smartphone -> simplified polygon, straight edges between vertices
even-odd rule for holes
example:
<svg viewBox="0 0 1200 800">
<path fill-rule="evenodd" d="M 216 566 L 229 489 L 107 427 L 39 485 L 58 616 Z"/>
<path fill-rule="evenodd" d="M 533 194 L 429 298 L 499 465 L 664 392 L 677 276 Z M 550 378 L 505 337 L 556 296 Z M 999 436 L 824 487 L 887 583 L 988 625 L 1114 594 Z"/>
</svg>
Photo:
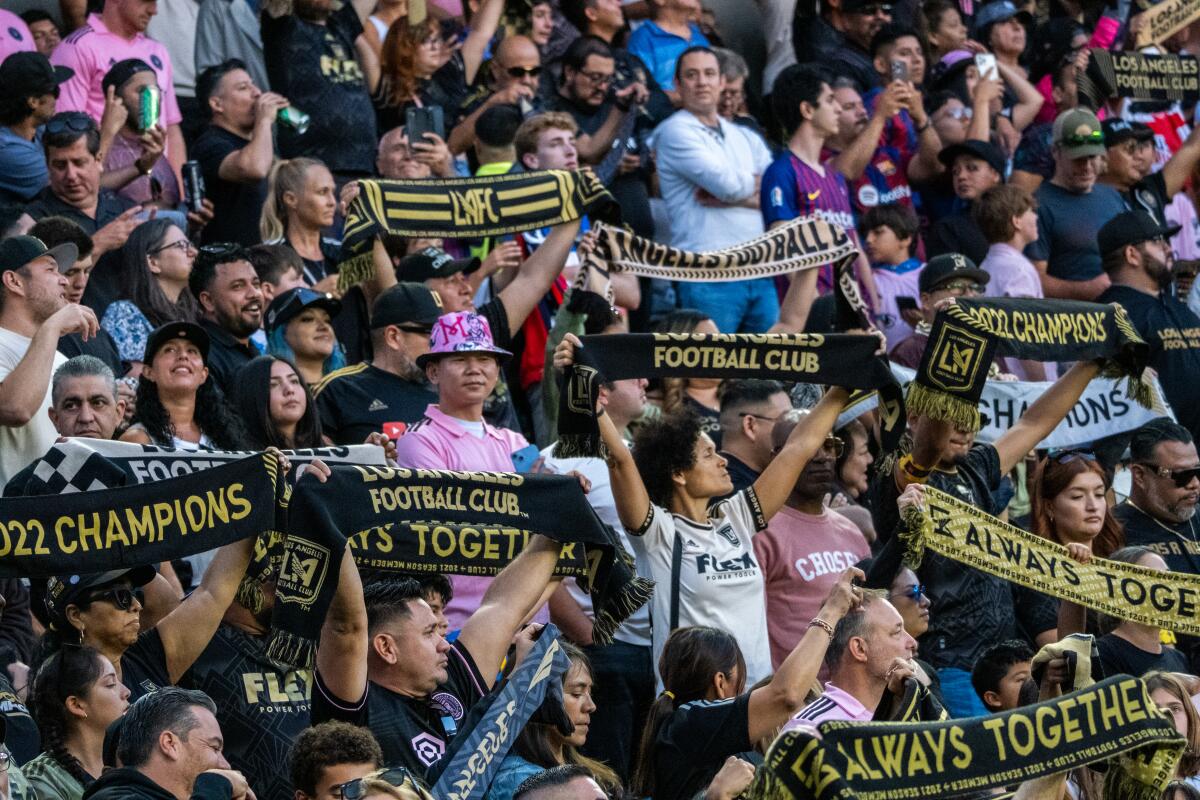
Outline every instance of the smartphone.
<svg viewBox="0 0 1200 800">
<path fill-rule="evenodd" d="M 407 109 L 405 129 L 410 146 L 424 141 L 427 134 L 433 133 L 445 141 L 443 110 L 441 106 L 429 106 L 420 108 L 412 107 Z"/>
<path fill-rule="evenodd" d="M 975 62 L 980 79 L 998 79 L 998 70 L 995 55 L 991 53 L 981 53 L 974 55 Z"/>
<path fill-rule="evenodd" d="M 912 310 L 915 311 L 919 310 L 918 304 L 914 298 L 907 296 L 897 296 L 896 299 L 897 306 L 900 311 Z"/>
<path fill-rule="evenodd" d="M 540 452 L 536 446 L 531 444 L 512 453 L 511 456 L 515 471 L 519 473 L 526 473 L 531 469 L 540 456 Z"/>
<path fill-rule="evenodd" d="M 890 65 L 891 73 L 891 79 L 894 81 L 903 81 L 907 82 L 909 79 L 909 72 L 907 63 L 900 60 L 893 60 Z"/>
</svg>

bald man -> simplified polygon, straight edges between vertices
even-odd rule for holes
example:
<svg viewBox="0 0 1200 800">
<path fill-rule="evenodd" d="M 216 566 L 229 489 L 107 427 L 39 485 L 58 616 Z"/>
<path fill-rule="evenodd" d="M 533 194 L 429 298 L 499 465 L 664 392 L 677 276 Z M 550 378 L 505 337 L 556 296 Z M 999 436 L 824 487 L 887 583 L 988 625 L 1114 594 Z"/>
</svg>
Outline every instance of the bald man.
<svg viewBox="0 0 1200 800">
<path fill-rule="evenodd" d="M 449 145 L 451 152 L 458 156 L 473 145 L 475 137 L 475 121 L 484 110 L 497 104 L 508 104 L 520 106 L 523 115 L 527 116 L 541 110 L 543 103 L 538 91 L 542 67 L 537 46 L 527 36 L 512 36 L 501 40 L 489 64 L 491 80 L 488 87 L 477 92 L 463 104 L 467 114 L 450 134 Z"/>
<path fill-rule="evenodd" d="M 432 133 L 426 134 L 424 141 L 410 143 L 405 128 L 401 126 L 389 131 L 380 139 L 376 164 L 379 175 L 386 179 L 400 179 L 421 180 L 433 177 L 456 177 L 453 159 L 444 140 Z"/>
</svg>

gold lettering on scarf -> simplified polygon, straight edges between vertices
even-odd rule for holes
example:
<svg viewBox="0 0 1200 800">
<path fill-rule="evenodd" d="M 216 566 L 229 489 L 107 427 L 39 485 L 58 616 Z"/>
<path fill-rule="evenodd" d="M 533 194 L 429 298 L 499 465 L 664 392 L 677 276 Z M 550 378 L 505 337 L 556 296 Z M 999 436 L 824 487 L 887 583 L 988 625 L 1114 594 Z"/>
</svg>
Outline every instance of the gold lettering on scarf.
<svg viewBox="0 0 1200 800">
<path fill-rule="evenodd" d="M 496 198 L 494 190 L 490 187 L 467 189 L 463 191 L 450 190 L 449 194 L 453 211 L 453 220 L 455 225 L 464 226 L 478 226 L 487 223 L 497 224 L 500 219 L 495 207 Z"/>
</svg>

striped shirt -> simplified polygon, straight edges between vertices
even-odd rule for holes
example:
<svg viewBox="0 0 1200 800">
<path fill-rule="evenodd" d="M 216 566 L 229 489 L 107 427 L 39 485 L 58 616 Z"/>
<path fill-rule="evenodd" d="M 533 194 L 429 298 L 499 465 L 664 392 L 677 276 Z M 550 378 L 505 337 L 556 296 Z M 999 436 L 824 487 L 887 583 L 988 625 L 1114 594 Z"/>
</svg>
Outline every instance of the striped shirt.
<svg viewBox="0 0 1200 800">
<path fill-rule="evenodd" d="M 861 721 L 871 721 L 874 716 L 874 711 L 866 708 L 853 696 L 830 683 L 826 683 L 824 694 L 806 706 L 783 726 L 785 731 L 802 728 L 815 728 L 822 722 L 834 720 Z"/>
</svg>

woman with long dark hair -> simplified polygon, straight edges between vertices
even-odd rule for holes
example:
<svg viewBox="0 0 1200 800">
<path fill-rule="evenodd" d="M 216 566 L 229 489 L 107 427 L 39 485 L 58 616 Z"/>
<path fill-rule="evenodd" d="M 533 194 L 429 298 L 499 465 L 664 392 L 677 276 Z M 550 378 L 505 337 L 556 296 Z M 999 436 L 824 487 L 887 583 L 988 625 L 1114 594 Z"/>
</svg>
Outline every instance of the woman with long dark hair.
<svg viewBox="0 0 1200 800">
<path fill-rule="evenodd" d="M 620 779 L 615 772 L 605 764 L 582 755 L 580 751 L 587 739 L 591 714 L 597 709 L 592 697 L 593 678 L 591 665 L 585 654 L 577 646 L 563 642 L 564 649 L 570 660 L 570 666 L 562 677 L 564 711 L 574 726 L 574 732 L 564 737 L 554 725 L 529 721 L 522 730 L 488 790 L 485 800 L 510 800 L 518 787 L 525 779 L 557 766 L 572 764 L 586 767 L 610 798 L 620 798 L 623 794 Z"/>
<path fill-rule="evenodd" d="M 248 444 L 257 450 L 272 446 L 282 449 L 298 449 L 319 447 L 324 444 L 320 420 L 311 392 L 294 365 L 281 356 L 266 355 L 257 357 L 240 368 L 235 383 L 238 415 L 245 425 Z"/>
<path fill-rule="evenodd" d="M 710 627 L 685 627 L 672 632 L 657 663 L 664 690 L 650 709 L 640 745 L 632 788 L 633 795 L 664 800 L 687 800 L 706 788 L 728 757 L 755 750 L 759 742 L 772 740 L 784 724 L 801 709 L 821 667 L 833 630 L 845 614 L 862 601 L 862 592 L 852 582 L 863 578 L 863 572 L 853 567 L 844 572 L 805 634 L 771 677 L 747 692 L 746 662 L 733 634 Z"/>
<path fill-rule="evenodd" d="M 44 752 L 21 768 L 39 800 L 80 800 L 85 790 L 103 771 L 102 748 L 107 727 L 123 715 L 129 704 L 130 691 L 122 684 L 112 663 L 94 648 L 84 646 L 64 648 L 53 654 L 42 663 L 33 679 L 28 706 L 40 732 Z"/>
<path fill-rule="evenodd" d="M 121 258 L 120 281 L 122 298 L 109 305 L 100 323 L 116 342 L 120 358 L 140 368 L 150 333 L 158 327 L 173 322 L 195 322 L 198 318 L 198 306 L 188 287 L 188 280 L 197 251 L 184 232 L 170 220 L 153 218 L 135 228 L 120 251 Z"/>
<path fill-rule="evenodd" d="M 247 442 L 243 426 L 209 376 L 206 364 L 210 339 L 201 327 L 192 323 L 174 323 L 159 328 L 150 335 L 146 348 L 143 372 L 138 386 L 133 424 L 120 438 L 124 441 L 193 450 L 203 447 L 228 450 L 246 449 Z"/>
</svg>

